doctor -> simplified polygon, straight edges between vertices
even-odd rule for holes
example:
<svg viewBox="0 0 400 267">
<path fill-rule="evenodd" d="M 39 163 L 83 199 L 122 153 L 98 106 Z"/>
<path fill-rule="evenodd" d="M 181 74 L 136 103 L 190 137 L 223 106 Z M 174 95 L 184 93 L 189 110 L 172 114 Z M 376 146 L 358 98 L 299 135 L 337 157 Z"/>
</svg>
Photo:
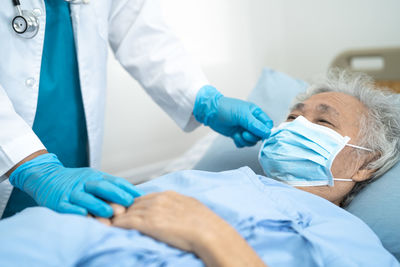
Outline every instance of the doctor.
<svg viewBox="0 0 400 267">
<path fill-rule="evenodd" d="M 147 92 L 175 121 L 184 131 L 191 131 L 201 123 L 224 135 L 232 138 L 238 147 L 251 146 L 269 135 L 272 122 L 266 114 L 256 105 L 240 100 L 225 97 L 209 84 L 198 66 L 191 61 L 179 41 L 162 20 L 159 0 L 128 0 L 122 1 L 102 0 L 86 1 L 42 0 L 4 0 L 0 12 L 0 120 L 2 126 L 0 132 L 0 173 L 1 177 L 0 192 L 0 214 L 4 211 L 3 217 L 9 216 L 29 206 L 42 205 L 60 212 L 82 214 L 90 213 L 102 217 L 112 217 L 112 209 L 105 201 L 113 202 L 126 206 L 130 205 L 141 192 L 125 180 L 98 171 L 101 154 L 106 83 L 107 48 L 109 44 L 116 57 L 125 69 L 137 80 Z M 131 121 L 139 126 L 139 122 Z"/>
</svg>

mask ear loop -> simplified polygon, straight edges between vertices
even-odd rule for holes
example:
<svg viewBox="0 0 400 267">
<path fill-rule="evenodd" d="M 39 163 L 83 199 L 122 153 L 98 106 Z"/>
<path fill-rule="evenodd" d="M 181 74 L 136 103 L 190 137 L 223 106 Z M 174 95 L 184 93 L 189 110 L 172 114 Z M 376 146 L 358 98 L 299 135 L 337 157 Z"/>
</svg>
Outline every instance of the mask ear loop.
<svg viewBox="0 0 400 267">
<path fill-rule="evenodd" d="M 359 149 L 371 152 L 373 152 L 373 150 L 371 149 L 366 148 L 359 146 L 350 144 L 346 144 L 346 146 L 348 146 Z"/>
<path fill-rule="evenodd" d="M 338 178 L 333 178 L 334 181 L 342 181 L 349 182 L 353 182 L 353 180 L 352 179 Z"/>
<path fill-rule="evenodd" d="M 346 144 L 346 146 L 348 146 L 359 149 L 371 152 L 373 152 L 373 150 L 359 146 L 350 144 Z M 333 180 L 338 181 L 354 182 L 353 181 L 352 179 L 338 178 L 333 178 Z"/>
</svg>

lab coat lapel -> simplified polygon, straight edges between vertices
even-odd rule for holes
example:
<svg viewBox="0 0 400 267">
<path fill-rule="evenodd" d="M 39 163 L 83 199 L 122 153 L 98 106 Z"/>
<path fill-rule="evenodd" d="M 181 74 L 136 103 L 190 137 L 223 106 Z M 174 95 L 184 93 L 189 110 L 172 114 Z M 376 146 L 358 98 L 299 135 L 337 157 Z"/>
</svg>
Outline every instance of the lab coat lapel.
<svg viewBox="0 0 400 267">
<path fill-rule="evenodd" d="M 98 16 L 96 12 L 97 3 L 101 9 L 106 7 L 100 3 L 91 2 L 90 4 L 70 4 L 72 21 L 79 69 L 80 82 L 87 127 L 89 146 L 89 162 L 91 167 L 99 168 L 101 152 L 103 132 L 105 101 L 106 80 L 107 68 L 107 59 L 108 45 L 107 40 L 100 32 L 99 22 L 104 18 Z"/>
<path fill-rule="evenodd" d="M 80 16 L 80 11 L 81 5 L 76 5 L 70 4 L 70 8 L 72 24 L 73 28 L 75 44 L 76 47 L 78 47 L 77 41 L 78 39 L 78 28 Z"/>
</svg>

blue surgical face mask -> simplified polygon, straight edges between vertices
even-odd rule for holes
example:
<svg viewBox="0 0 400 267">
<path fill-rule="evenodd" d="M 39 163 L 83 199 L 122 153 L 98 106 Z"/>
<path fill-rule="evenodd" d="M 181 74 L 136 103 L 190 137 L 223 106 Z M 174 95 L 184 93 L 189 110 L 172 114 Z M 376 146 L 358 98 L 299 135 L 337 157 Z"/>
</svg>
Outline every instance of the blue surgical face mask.
<svg viewBox="0 0 400 267">
<path fill-rule="evenodd" d="M 298 116 L 294 121 L 281 123 L 278 127 L 272 129 L 270 137 L 264 141 L 260 150 L 259 157 L 259 161 L 266 175 L 269 177 L 277 179 L 294 186 L 320 186 L 325 185 L 334 186 L 334 180 L 345 181 L 353 181 L 350 179 L 334 178 L 331 171 L 332 163 L 339 152 L 346 146 L 350 146 L 354 148 L 370 151 L 372 150 L 354 145 L 348 144 L 350 138 L 342 135 L 331 129 L 311 122 L 302 116 Z"/>
</svg>

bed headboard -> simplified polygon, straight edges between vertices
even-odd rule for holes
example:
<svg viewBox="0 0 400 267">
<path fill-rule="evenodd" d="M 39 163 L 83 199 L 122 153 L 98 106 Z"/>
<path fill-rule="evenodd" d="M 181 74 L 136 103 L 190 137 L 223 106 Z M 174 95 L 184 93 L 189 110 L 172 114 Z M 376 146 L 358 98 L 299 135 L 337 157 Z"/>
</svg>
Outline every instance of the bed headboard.
<svg viewBox="0 0 400 267">
<path fill-rule="evenodd" d="M 392 47 L 390 48 L 382 48 L 368 49 L 352 50 L 346 51 L 338 55 L 331 64 L 332 67 L 338 67 L 356 71 L 364 72 L 372 76 L 376 81 L 377 86 L 390 88 L 400 94 L 400 47 Z"/>
</svg>

